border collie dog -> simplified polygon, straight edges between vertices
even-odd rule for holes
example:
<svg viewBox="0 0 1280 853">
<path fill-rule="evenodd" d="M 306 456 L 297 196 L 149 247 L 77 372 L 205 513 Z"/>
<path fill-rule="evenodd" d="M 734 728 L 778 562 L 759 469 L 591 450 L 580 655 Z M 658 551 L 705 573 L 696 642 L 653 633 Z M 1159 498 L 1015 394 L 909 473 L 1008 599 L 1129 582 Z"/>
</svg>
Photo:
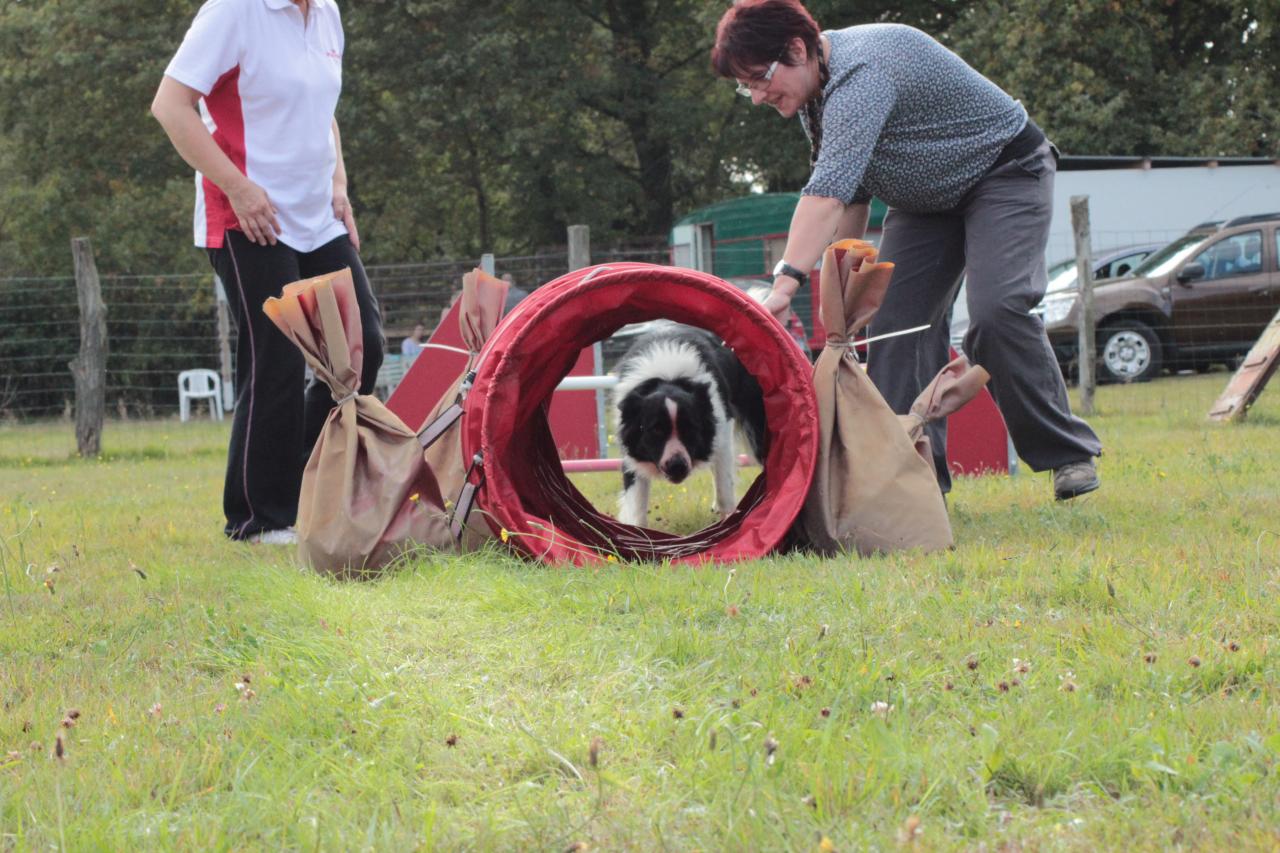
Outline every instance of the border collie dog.
<svg viewBox="0 0 1280 853">
<path fill-rule="evenodd" d="M 658 321 L 635 341 L 616 366 L 619 381 L 613 395 L 619 441 L 623 452 L 623 484 L 618 519 L 627 524 L 642 526 L 647 523 L 651 479 L 660 476 L 677 485 L 699 468 L 709 464 L 714 472 L 715 508 L 722 519 L 734 511 L 737 458 L 734 434 L 735 425 L 742 432 L 756 460 L 762 459 L 766 425 L 761 387 L 727 346 L 709 331 L 667 321 Z"/>
</svg>

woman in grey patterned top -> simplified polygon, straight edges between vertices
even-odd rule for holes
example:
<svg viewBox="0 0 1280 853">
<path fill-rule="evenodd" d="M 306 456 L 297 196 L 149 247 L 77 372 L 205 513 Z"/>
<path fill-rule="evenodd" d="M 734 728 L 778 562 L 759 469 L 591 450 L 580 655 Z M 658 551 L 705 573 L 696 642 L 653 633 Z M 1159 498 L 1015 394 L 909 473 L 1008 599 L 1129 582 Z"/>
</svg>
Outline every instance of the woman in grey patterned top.
<svg viewBox="0 0 1280 853">
<path fill-rule="evenodd" d="M 1030 311 L 1043 295 L 1047 282 L 1044 259 L 1050 221 L 1057 152 L 1019 103 L 924 32 L 899 24 L 872 24 L 822 32 L 799 0 L 739 0 L 724 14 L 717 28 L 712 64 L 719 75 L 738 80 L 738 92 L 788 118 L 798 116 L 811 144 L 812 174 L 797 205 L 766 308 L 783 317 L 794 294 L 831 240 L 864 236 L 872 195 L 888 203 L 880 257 L 896 264 L 893 282 L 870 331 L 872 335 L 930 323 L 929 331 L 875 344 L 867 371 L 892 408 L 902 414 L 948 358 L 947 318 L 962 275 L 966 273 L 970 327 L 964 344 L 967 355 L 991 373 L 991 388 L 1019 454 L 1034 471 L 1052 470 L 1056 498 L 1069 499 L 1099 486 L 1093 459 L 1102 449 L 1095 433 L 1070 411 L 1065 385 L 1041 323 Z M 949 490 L 944 423 L 930 428 L 940 486 Z"/>
</svg>

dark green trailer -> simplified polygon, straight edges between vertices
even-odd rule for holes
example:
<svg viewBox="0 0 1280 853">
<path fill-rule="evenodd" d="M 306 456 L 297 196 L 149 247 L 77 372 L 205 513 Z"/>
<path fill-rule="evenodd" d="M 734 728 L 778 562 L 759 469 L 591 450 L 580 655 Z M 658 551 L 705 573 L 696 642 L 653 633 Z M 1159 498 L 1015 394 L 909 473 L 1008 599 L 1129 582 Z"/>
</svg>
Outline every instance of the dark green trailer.
<svg viewBox="0 0 1280 853">
<path fill-rule="evenodd" d="M 689 213 L 673 226 L 669 240 L 674 265 L 698 269 L 744 285 L 747 279 L 766 280 L 777 262 L 782 259 L 788 229 L 800 192 L 754 194 L 719 202 Z M 806 287 L 793 300 L 794 308 L 809 335 L 811 345 L 817 343 L 813 312 L 812 287 Z M 866 239 L 878 243 L 886 208 L 878 199 L 873 201 Z"/>
</svg>

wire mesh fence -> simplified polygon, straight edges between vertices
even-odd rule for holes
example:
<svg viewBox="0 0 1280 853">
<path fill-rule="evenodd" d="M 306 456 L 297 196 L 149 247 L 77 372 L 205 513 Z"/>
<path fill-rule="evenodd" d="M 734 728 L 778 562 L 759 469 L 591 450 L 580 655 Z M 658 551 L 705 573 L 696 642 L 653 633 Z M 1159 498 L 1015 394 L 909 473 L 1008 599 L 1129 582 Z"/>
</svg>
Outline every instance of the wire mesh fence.
<svg viewBox="0 0 1280 853">
<path fill-rule="evenodd" d="M 188 275 L 100 275 L 107 320 L 107 414 L 122 418 L 170 417 L 179 411 L 178 376 L 182 370 L 206 367 L 220 372 L 223 351 L 229 352 L 231 364 L 226 377 L 234 376 L 236 328 L 231 322 L 226 339 L 219 332 L 217 287 L 212 273 Z M 0 277 L 0 418 L 8 421 L 72 417 L 76 389 L 69 366 L 80 350 L 80 317 L 75 277 Z M 476 259 L 451 259 L 425 263 L 371 265 L 366 270 L 381 310 L 390 352 L 398 352 L 399 342 L 419 321 L 432 330 L 460 293 L 462 275 L 479 264 Z M 536 253 L 495 257 L 494 274 L 509 276 L 516 297 L 568 272 L 567 248 L 555 247 Z M 622 259 L 667 264 L 669 253 L 665 238 L 599 246 L 592 251 L 593 263 Z"/>
<path fill-rule="evenodd" d="M 107 410 L 125 417 L 130 414 L 155 415 L 162 409 L 177 409 L 177 371 L 192 366 L 218 366 L 218 338 L 211 276 L 185 275 L 101 276 L 102 298 L 107 307 Z M 78 297 L 74 277 L 33 279 L 0 279 L 0 415 L 9 418 L 69 417 L 74 399 L 74 383 L 68 366 L 79 354 L 80 330 Z"/>
<path fill-rule="evenodd" d="M 1094 271 L 1102 287 L 1127 288 L 1137 294 L 1123 303 L 1103 301 L 1099 324 L 1099 360 L 1111 359 L 1103 379 L 1145 379 L 1164 370 L 1205 370 L 1237 363 L 1280 307 L 1280 219 L 1199 234 L 1148 230 L 1093 232 Z M 178 373 L 194 367 L 220 369 L 223 352 L 235 353 L 235 326 L 231 323 L 227 339 L 220 337 L 216 286 L 212 274 L 176 275 L 101 275 L 103 298 L 107 308 L 107 413 L 120 417 L 166 417 L 178 412 Z M 79 311 L 75 279 L 68 277 L 0 278 L 0 418 L 8 420 L 69 417 L 74 406 L 74 383 L 68 366 L 79 353 Z M 432 330 L 460 293 L 461 276 L 479 261 L 450 259 L 425 263 L 372 265 L 366 268 L 381 310 L 390 353 L 398 353 L 401 341 L 419 321 Z M 1049 246 L 1050 293 L 1037 311 L 1045 322 L 1065 371 L 1072 371 L 1072 333 L 1054 324 L 1064 316 L 1074 283 L 1074 246 Z M 752 241 L 724 241 L 713 248 L 714 271 L 741 287 L 764 282 L 777 248 L 774 234 Z M 509 278 L 517 297 L 568 272 L 568 248 L 554 247 L 536 253 L 494 257 L 494 273 Z M 659 264 L 673 263 L 666 237 L 597 244 L 591 250 L 591 262 L 636 261 Z M 792 303 L 807 335 L 814 335 L 812 288 L 804 288 Z M 629 344 L 624 336 L 605 343 L 605 364 L 610 365 Z M 1146 272 L 1145 284 L 1109 284 Z M 963 321 L 965 310 L 963 297 L 953 312 Z M 1192 266 L 1195 279 L 1179 279 Z"/>
</svg>

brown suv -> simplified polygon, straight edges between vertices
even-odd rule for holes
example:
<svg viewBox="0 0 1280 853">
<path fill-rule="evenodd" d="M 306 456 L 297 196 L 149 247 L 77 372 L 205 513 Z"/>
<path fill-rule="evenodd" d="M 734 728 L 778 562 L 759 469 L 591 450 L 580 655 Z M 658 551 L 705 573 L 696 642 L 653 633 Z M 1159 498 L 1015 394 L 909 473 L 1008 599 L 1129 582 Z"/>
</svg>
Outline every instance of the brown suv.
<svg viewBox="0 0 1280 853">
<path fill-rule="evenodd" d="M 1200 226 L 1147 258 L 1129 277 L 1099 284 L 1094 292 L 1097 327 L 1098 377 L 1103 381 L 1146 381 L 1163 369 L 1195 368 L 1202 371 L 1218 360 L 1233 366 L 1247 352 L 1280 307 L 1280 213 L 1235 218 L 1223 224 Z M 1047 296 L 1034 311 L 1042 317 L 1060 364 L 1068 370 L 1078 357 L 1078 293 L 1074 290 Z"/>
</svg>

